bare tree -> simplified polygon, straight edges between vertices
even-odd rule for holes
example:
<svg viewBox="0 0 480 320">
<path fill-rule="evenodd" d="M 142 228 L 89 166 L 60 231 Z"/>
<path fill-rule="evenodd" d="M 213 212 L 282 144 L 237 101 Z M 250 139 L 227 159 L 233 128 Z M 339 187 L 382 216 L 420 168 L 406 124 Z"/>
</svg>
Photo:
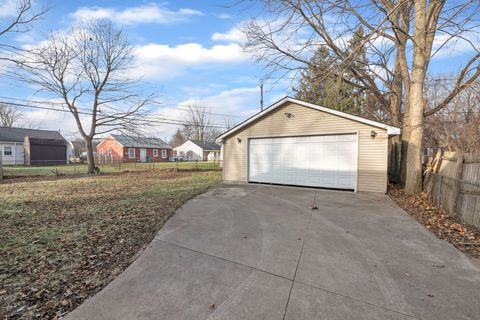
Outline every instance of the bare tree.
<svg viewBox="0 0 480 320">
<path fill-rule="evenodd" d="M 0 22 L 0 37 L 10 33 L 21 33 L 29 31 L 33 22 L 34 22 L 40 18 L 49 10 L 48 7 L 34 8 L 32 0 L 18 0 L 16 3 L 16 10 L 10 16 L 6 14 L 7 17 L 2 19 Z M 5 60 L 15 62 L 17 61 L 17 56 L 21 51 L 21 49 L 11 44 L 0 43 L 0 60 Z"/>
<path fill-rule="evenodd" d="M 23 113 L 15 106 L 3 103 L 0 103 L 0 126 L 3 127 L 12 127 L 16 125 L 22 118 L 23 117 Z"/>
<path fill-rule="evenodd" d="M 96 135 L 114 131 L 134 131 L 146 123 L 144 107 L 150 101 L 152 97 L 143 98 L 138 92 L 137 82 L 127 77 L 134 55 L 126 37 L 122 30 L 116 29 L 110 21 L 95 21 L 88 24 L 77 24 L 67 33 L 55 33 L 39 47 L 29 51 L 26 59 L 21 63 L 21 67 L 24 72 L 24 79 L 55 98 L 61 98 L 75 120 L 80 134 L 85 141 L 88 161 L 88 173 L 94 173 L 93 140 Z"/>
<path fill-rule="evenodd" d="M 480 119 L 480 82 L 477 80 L 468 88 L 464 90 L 458 95 L 444 108 L 436 113 L 425 119 L 424 141 L 425 147 L 439 148 L 451 151 L 459 151 L 463 153 L 480 153 Z M 443 75 L 435 77 L 428 77 L 428 89 L 426 94 L 428 108 L 432 108 L 445 99 L 445 98 L 455 85 L 457 75 Z"/>
<path fill-rule="evenodd" d="M 294 76 L 308 65 L 308 57 L 320 46 L 327 46 L 336 59 L 336 66 L 329 71 L 328 75 L 342 76 L 344 70 L 351 72 L 357 79 L 353 84 L 372 93 L 381 107 L 391 114 L 392 125 L 400 125 L 403 119 L 402 157 L 407 193 L 415 193 L 421 190 L 422 176 L 420 158 L 421 154 L 424 118 L 444 108 L 453 98 L 470 85 L 480 75 L 477 25 L 480 6 L 475 0 L 446 2 L 442 0 L 425 1 L 390 0 L 353 2 L 346 0 L 311 1 L 307 0 L 281 0 L 275 1 L 263 0 L 265 6 L 273 16 L 270 20 L 252 20 L 245 29 L 248 40 L 244 48 L 264 63 L 269 75 L 282 73 Z M 439 51 L 454 45 L 460 41 L 471 48 L 471 56 L 464 65 L 451 92 L 435 106 L 426 111 L 425 95 L 425 79 L 431 61 Z M 349 52 L 345 44 L 361 25 L 367 32 L 355 51 Z M 369 65 L 363 65 L 356 56 L 365 48 Z"/>
<path fill-rule="evenodd" d="M 212 119 L 209 112 L 207 112 L 206 108 L 198 105 L 192 105 L 194 106 L 189 106 L 189 110 L 185 125 L 182 131 L 183 136 L 188 139 L 203 141 L 213 141 L 219 131 L 213 123 Z"/>
<path fill-rule="evenodd" d="M 231 117 L 224 117 L 224 120 L 225 130 L 229 130 L 233 128 L 234 126 L 235 128 L 235 124 L 234 121 L 232 121 Z"/>
<path fill-rule="evenodd" d="M 0 37 L 5 36 L 11 33 L 21 33 L 29 31 L 31 27 L 31 25 L 48 11 L 48 7 L 34 8 L 33 5 L 32 0 L 19 0 L 15 2 L 16 9 L 10 13 L 4 12 L 4 16 L 0 22 Z M 0 103 L 0 126 L 7 127 L 11 127 L 19 124 L 19 122 L 23 117 L 23 112 L 15 104 Z M 0 61 L 4 61 L 17 63 L 22 51 L 21 49 L 13 45 L 0 42 Z M 1 77 L 7 77 L 11 73 L 7 72 L 1 75 Z"/>
</svg>

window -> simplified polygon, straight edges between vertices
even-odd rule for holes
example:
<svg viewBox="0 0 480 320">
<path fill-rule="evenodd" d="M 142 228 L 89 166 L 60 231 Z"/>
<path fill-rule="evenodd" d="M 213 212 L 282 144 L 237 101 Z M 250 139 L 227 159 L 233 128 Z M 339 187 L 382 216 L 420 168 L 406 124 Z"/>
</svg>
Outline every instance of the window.
<svg viewBox="0 0 480 320">
<path fill-rule="evenodd" d="M 7 156 L 11 156 L 13 154 L 12 147 L 10 146 L 4 146 L 4 155 Z"/>
<path fill-rule="evenodd" d="M 103 156 L 104 154 L 104 150 L 102 149 L 100 149 L 100 156 Z"/>
<path fill-rule="evenodd" d="M 134 159 L 135 157 L 135 148 L 128 148 L 128 156 L 130 159 Z"/>
<path fill-rule="evenodd" d="M 158 157 L 158 149 L 153 149 L 153 157 Z"/>
<path fill-rule="evenodd" d="M 163 159 L 167 158 L 167 151 L 168 150 L 164 149 L 162 151 L 162 157 Z"/>
<path fill-rule="evenodd" d="M 112 155 L 112 148 L 108 148 L 107 154 L 110 158 Z"/>
</svg>

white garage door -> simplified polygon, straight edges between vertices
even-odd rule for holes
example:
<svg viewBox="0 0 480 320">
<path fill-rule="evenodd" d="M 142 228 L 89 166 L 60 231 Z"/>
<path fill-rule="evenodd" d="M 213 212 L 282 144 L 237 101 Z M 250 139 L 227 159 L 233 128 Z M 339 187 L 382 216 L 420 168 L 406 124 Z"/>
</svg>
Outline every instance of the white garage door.
<svg viewBox="0 0 480 320">
<path fill-rule="evenodd" d="M 346 135 L 331 135 L 299 137 L 249 139 L 248 174 L 250 182 L 320 187 L 356 190 L 357 164 L 357 135 L 353 134 Z"/>
</svg>

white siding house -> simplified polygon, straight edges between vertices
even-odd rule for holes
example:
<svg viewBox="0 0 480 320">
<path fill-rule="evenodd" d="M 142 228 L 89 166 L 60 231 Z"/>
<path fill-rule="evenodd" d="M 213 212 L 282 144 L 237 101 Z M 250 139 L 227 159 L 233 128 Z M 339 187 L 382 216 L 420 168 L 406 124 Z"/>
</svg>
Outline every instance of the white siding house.
<svg viewBox="0 0 480 320">
<path fill-rule="evenodd" d="M 25 138 L 28 137 L 30 141 L 35 140 L 35 154 L 29 156 L 33 156 L 32 161 L 35 161 L 35 155 L 41 154 L 40 157 L 44 157 L 45 160 L 50 160 L 49 155 L 53 153 L 53 149 L 46 146 L 41 146 L 42 142 L 49 141 L 66 141 L 58 131 L 39 130 L 33 129 L 0 127 L 0 153 L 3 165 L 22 165 L 26 164 L 25 153 Z M 66 153 L 61 158 L 66 158 Z"/>
<path fill-rule="evenodd" d="M 24 164 L 24 152 L 23 143 L 15 142 L 4 141 L 0 141 L 0 149 L 2 160 L 3 165 L 20 165 Z"/>
<path fill-rule="evenodd" d="M 188 140 L 180 146 L 174 148 L 174 157 L 188 161 L 203 161 L 207 160 L 210 161 L 219 160 L 220 156 L 220 145 L 214 143 L 208 142 L 204 142 L 193 140 Z"/>
</svg>

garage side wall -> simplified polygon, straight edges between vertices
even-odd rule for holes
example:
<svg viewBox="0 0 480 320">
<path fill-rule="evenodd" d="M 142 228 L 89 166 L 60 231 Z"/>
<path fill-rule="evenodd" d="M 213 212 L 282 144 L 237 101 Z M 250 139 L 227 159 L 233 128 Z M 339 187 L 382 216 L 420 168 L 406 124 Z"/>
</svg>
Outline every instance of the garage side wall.
<svg viewBox="0 0 480 320">
<path fill-rule="evenodd" d="M 358 165 L 359 163 L 357 189 L 361 192 L 386 192 L 387 178 L 387 168 L 388 136 L 386 130 L 372 126 L 292 103 L 287 103 L 224 139 L 224 181 L 247 183 L 247 160 L 248 138 L 293 136 L 350 133 L 358 132 L 359 138 Z M 372 129 L 378 134 L 374 139 L 370 135 Z M 289 113 L 294 116 L 289 118 L 284 113 Z M 241 138 L 240 144 L 236 138 Z"/>
</svg>

